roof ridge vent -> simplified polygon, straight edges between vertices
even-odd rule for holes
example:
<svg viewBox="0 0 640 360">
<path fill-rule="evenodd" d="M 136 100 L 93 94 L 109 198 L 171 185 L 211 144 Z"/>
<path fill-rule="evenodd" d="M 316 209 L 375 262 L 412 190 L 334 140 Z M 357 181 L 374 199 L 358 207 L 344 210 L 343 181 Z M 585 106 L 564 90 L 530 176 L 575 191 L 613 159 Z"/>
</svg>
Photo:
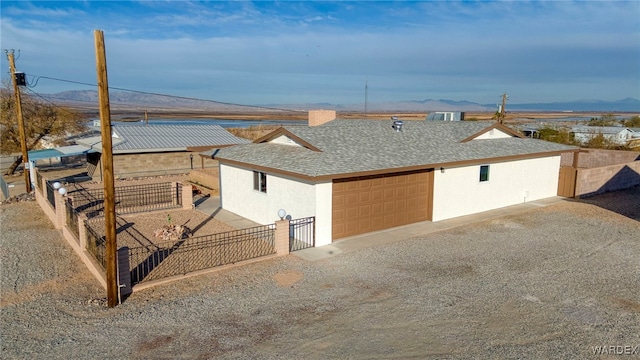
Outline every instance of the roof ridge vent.
<svg viewBox="0 0 640 360">
<path fill-rule="evenodd" d="M 392 116 L 391 118 L 393 122 L 392 124 L 392 128 L 397 132 L 401 132 L 402 130 L 403 125 L 403 121 L 398 119 L 398 117 L 396 116 Z"/>
</svg>

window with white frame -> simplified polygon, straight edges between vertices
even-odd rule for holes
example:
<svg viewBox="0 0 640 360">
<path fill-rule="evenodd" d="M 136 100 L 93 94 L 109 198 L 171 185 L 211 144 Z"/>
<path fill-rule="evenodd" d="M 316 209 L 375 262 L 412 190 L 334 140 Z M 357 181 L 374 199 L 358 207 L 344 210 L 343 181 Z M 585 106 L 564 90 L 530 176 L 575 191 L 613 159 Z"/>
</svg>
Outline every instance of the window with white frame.
<svg viewBox="0 0 640 360">
<path fill-rule="evenodd" d="M 479 181 L 481 182 L 485 182 L 489 180 L 489 165 L 481 165 L 480 168 Z"/>
<path fill-rule="evenodd" d="M 254 171 L 253 174 L 253 186 L 254 190 L 255 190 L 265 193 L 267 192 L 267 178 L 266 173 L 262 172 Z"/>
</svg>

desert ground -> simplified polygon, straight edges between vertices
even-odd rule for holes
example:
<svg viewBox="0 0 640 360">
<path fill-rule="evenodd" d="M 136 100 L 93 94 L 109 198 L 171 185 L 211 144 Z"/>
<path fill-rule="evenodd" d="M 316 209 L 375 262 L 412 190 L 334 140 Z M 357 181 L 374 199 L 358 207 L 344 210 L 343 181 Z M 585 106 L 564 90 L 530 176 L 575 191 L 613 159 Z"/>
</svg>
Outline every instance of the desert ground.
<svg viewBox="0 0 640 360">
<path fill-rule="evenodd" d="M 418 237 L 352 251 L 313 262 L 291 255 L 186 279 L 137 292 L 116 308 L 105 308 L 105 293 L 33 201 L 0 205 L 1 236 L 0 308 L 1 358 L 14 359 L 180 358 L 185 359 L 440 359 L 444 358 L 521 359 L 560 358 L 565 359 L 612 358 L 617 352 L 638 357 L 640 351 L 640 187 L 576 201 L 566 201 Z M 605 351 L 609 356 L 593 355 Z"/>
</svg>

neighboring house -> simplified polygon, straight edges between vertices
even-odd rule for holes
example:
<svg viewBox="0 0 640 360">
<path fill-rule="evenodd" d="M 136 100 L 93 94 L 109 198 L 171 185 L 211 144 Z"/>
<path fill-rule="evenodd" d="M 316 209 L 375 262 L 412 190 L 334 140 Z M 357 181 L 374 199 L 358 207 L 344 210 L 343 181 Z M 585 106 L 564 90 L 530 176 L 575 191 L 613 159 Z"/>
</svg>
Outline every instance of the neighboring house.
<svg viewBox="0 0 640 360">
<path fill-rule="evenodd" d="M 465 119 L 465 112 L 432 112 L 427 115 L 426 120 L 429 121 L 461 121 Z"/>
<path fill-rule="evenodd" d="M 557 192 L 561 153 L 578 152 L 578 148 L 524 137 L 516 131 L 495 122 L 476 122 L 403 121 L 398 131 L 395 122 L 375 120 L 335 120 L 319 126 L 285 126 L 251 143 L 203 153 L 218 159 L 220 168 L 221 206 L 225 209 L 262 224 L 272 223 L 277 218 L 278 210 L 283 209 L 293 218 L 316 216 L 316 245 L 326 245 L 337 239 L 421 221 L 437 221 L 555 196 Z"/>
<path fill-rule="evenodd" d="M 601 134 L 607 139 L 618 145 L 625 145 L 635 137 L 640 137 L 640 134 L 637 134 L 629 128 L 625 127 L 614 127 L 592 126 L 573 126 L 570 131 L 574 135 L 574 139 L 582 143 L 588 142 L 591 139 Z"/>
<path fill-rule="evenodd" d="M 238 144 L 248 143 L 248 140 L 236 137 L 218 125 L 145 125 L 141 124 L 127 125 L 112 125 L 112 143 L 114 175 L 118 177 L 130 177 L 151 176 L 168 174 L 187 173 L 192 169 L 205 167 L 204 159 L 198 156 L 201 151 L 220 148 Z M 101 135 L 76 140 L 76 144 L 86 147 L 94 151 L 87 154 L 88 174 L 98 181 L 103 177 L 101 172 L 102 140 Z M 209 167 L 215 166 L 215 162 L 210 162 Z"/>
</svg>

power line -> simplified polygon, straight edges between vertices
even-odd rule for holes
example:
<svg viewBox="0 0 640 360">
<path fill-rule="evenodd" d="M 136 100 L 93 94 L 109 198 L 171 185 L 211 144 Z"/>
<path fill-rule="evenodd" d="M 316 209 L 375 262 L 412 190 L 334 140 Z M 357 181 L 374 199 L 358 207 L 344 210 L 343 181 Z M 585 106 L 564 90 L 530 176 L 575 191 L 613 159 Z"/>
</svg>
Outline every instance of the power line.
<svg viewBox="0 0 640 360">
<path fill-rule="evenodd" d="M 24 89 L 30 94 L 37 97 L 43 101 L 49 104 L 55 108 L 61 111 L 63 111 L 69 114 L 70 115 L 75 116 L 78 114 L 75 114 L 49 100 L 44 97 L 40 94 L 28 88 Z M 54 119 L 57 120 L 58 118 Z"/>
<path fill-rule="evenodd" d="M 109 86 L 109 89 L 124 91 L 141 94 L 159 96 L 183 100 L 187 100 L 207 102 L 216 104 L 234 106 L 281 111 L 290 112 L 304 112 L 306 111 L 271 107 L 254 105 L 250 105 L 219 101 L 199 98 L 189 97 L 142 91 L 117 87 Z M 97 85 L 89 83 L 43 76 L 32 75 L 35 79 L 35 84 L 28 86 L 31 87 L 36 87 L 40 79 L 44 79 L 88 86 L 97 87 Z"/>
</svg>

